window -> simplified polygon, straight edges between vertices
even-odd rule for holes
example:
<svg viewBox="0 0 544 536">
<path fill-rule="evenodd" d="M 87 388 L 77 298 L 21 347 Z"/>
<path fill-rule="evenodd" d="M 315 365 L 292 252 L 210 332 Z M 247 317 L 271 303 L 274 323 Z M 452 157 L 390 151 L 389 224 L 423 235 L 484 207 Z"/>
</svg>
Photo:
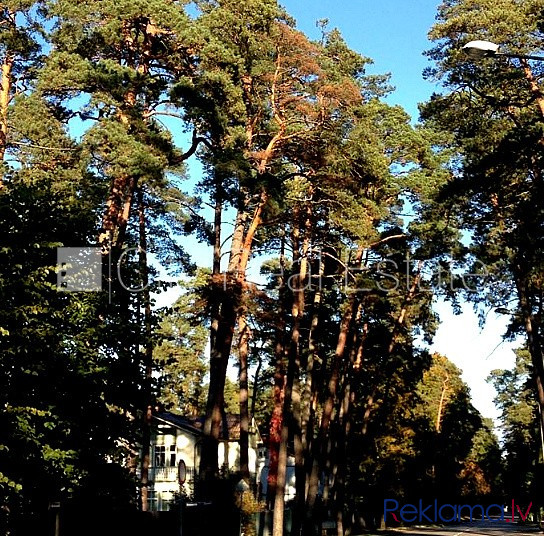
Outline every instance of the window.
<svg viewBox="0 0 544 536">
<path fill-rule="evenodd" d="M 156 446 L 155 449 L 155 467 L 165 467 L 166 465 L 166 450 L 165 446 Z"/>
<path fill-rule="evenodd" d="M 164 491 L 160 493 L 159 499 L 158 510 L 161 511 L 170 511 L 174 502 L 174 495 L 172 491 Z"/>
<path fill-rule="evenodd" d="M 168 446 L 160 445 L 155 446 L 155 467 L 176 467 L 176 444 Z"/>
<path fill-rule="evenodd" d="M 158 502 L 155 490 L 150 489 L 149 491 L 148 489 L 148 510 L 151 511 L 157 511 L 158 509 Z"/>
</svg>

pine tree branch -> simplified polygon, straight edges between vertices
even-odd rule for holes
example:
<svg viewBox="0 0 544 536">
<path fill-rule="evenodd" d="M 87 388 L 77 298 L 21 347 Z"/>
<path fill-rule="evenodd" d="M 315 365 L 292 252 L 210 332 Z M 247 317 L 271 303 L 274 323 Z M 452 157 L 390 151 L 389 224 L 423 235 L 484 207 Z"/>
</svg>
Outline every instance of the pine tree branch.
<svg viewBox="0 0 544 536">
<path fill-rule="evenodd" d="M 146 113 L 145 116 L 146 119 L 151 117 L 160 115 L 163 116 L 167 116 L 176 118 L 181 120 L 185 120 L 183 116 L 181 114 L 174 112 L 162 111 L 158 110 L 154 110 Z"/>
<path fill-rule="evenodd" d="M 47 146 L 37 145 L 39 144 L 26 143 L 15 141 L 10 141 L 7 145 L 15 145 L 28 148 L 34 148 L 48 150 L 53 150 L 67 152 L 74 152 L 78 150 L 78 148 L 66 148 Z"/>
<path fill-rule="evenodd" d="M 396 239 L 407 238 L 407 234 L 398 234 L 394 235 L 388 236 L 371 244 L 367 247 L 372 248 L 373 248 L 384 243 L 389 241 L 390 240 Z"/>
<path fill-rule="evenodd" d="M 213 146 L 210 141 L 203 137 L 197 135 L 195 130 L 193 131 L 192 140 L 192 144 L 190 148 L 184 153 L 179 157 L 174 159 L 174 164 L 180 163 L 189 158 L 195 153 L 200 143 L 204 144 L 209 150 L 213 150 Z"/>
</svg>

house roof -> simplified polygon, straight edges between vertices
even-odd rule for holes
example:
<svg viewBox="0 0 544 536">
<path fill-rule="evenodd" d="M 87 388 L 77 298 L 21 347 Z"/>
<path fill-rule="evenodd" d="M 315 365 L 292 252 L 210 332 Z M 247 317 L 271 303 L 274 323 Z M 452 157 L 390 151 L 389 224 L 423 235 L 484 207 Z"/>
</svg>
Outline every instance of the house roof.
<svg viewBox="0 0 544 536">
<path fill-rule="evenodd" d="M 194 425 L 193 420 L 185 417 L 168 412 L 158 412 L 153 415 L 153 419 L 160 421 L 165 422 L 178 428 L 183 429 L 195 435 L 202 435 L 201 428 Z"/>
<path fill-rule="evenodd" d="M 204 419 L 204 417 L 186 417 L 168 412 L 158 412 L 153 416 L 157 419 L 168 423 L 195 435 L 203 435 Z M 239 415 L 231 414 L 226 414 L 221 431 L 220 440 L 240 440 L 240 419 Z"/>
</svg>

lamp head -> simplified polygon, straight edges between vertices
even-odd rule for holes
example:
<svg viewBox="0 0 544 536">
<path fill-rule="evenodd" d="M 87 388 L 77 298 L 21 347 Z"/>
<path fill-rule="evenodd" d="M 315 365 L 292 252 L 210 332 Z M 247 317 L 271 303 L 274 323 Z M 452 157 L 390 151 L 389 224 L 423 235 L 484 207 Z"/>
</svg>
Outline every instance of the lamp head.
<svg viewBox="0 0 544 536">
<path fill-rule="evenodd" d="M 463 49 L 469 58 L 474 59 L 479 59 L 484 57 L 493 56 L 498 53 L 499 45 L 488 41 L 479 40 L 475 40 L 468 43 L 463 46 Z"/>
</svg>

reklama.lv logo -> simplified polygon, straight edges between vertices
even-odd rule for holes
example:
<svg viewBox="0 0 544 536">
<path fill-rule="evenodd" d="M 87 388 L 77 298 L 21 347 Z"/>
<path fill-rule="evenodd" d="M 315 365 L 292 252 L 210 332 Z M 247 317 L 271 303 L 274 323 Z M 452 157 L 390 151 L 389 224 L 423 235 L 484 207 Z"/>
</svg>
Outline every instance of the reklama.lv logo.
<svg viewBox="0 0 544 536">
<path fill-rule="evenodd" d="M 531 501 L 524 514 L 520 507 L 512 498 L 510 514 L 505 518 L 506 505 L 490 504 L 487 508 L 480 504 L 472 505 L 460 505 L 444 504 L 439 506 L 436 498 L 432 504 L 423 505 L 423 500 L 420 499 L 418 505 L 414 504 L 408 503 L 399 508 L 399 502 L 393 499 L 384 499 L 384 522 L 395 520 L 398 524 L 402 521 L 407 523 L 418 522 L 441 522 L 445 523 L 458 522 L 462 521 L 465 517 L 470 517 L 470 521 L 483 521 L 487 520 L 491 522 L 503 521 L 506 522 L 514 522 L 517 511 L 521 520 L 525 521 L 529 514 L 532 505 Z"/>
</svg>

